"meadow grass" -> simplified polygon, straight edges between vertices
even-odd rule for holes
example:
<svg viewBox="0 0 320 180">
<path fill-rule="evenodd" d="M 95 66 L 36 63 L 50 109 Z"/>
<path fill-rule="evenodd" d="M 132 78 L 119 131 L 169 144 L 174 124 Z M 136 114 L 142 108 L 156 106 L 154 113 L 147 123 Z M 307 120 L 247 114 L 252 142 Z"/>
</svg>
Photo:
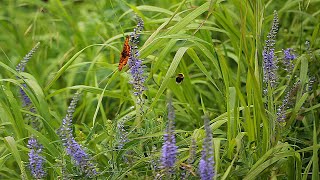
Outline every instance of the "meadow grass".
<svg viewBox="0 0 320 180">
<path fill-rule="evenodd" d="M 37 0 L 2 0 L 0 8 L 0 142 L 0 179 L 213 179 L 282 179 L 319 179 L 320 87 L 319 56 L 320 0 L 265 1 L 235 0 L 226 1 L 212 0 L 115 1 L 109 0 L 85 1 Z M 131 52 L 128 64 L 119 72 L 118 65 L 126 35 L 130 37 Z M 176 83 L 176 76 L 183 72 L 184 78 L 180 84 Z"/>
</svg>

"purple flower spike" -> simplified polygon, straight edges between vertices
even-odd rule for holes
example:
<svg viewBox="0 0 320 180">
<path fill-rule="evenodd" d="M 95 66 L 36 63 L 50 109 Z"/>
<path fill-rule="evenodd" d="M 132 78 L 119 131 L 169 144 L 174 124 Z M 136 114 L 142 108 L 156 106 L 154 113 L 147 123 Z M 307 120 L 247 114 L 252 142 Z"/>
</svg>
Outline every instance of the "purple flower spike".
<svg viewBox="0 0 320 180">
<path fill-rule="evenodd" d="M 24 72 L 25 68 L 25 67 L 27 63 L 31 58 L 38 48 L 40 44 L 39 41 L 28 53 L 28 54 L 24 56 L 24 57 L 16 67 L 16 71 L 19 72 Z M 32 104 L 30 99 L 22 88 L 20 88 L 20 93 L 22 101 L 24 107 L 28 106 Z M 22 85 L 25 89 L 27 87 L 26 84 L 22 84 Z M 18 77 L 17 77 L 18 79 L 20 78 Z"/>
<path fill-rule="evenodd" d="M 203 144 L 202 156 L 199 165 L 199 173 L 202 180 L 212 180 L 215 174 L 214 171 L 214 167 L 213 146 L 213 140 L 212 133 L 209 122 L 209 119 L 205 114 L 204 119 L 204 127 L 206 134 Z"/>
<path fill-rule="evenodd" d="M 266 43 L 264 49 L 262 53 L 263 59 L 263 71 L 264 79 L 263 77 L 264 84 L 265 82 L 267 86 L 269 85 L 273 88 L 275 87 L 276 83 L 276 78 L 277 80 L 276 73 L 278 66 L 276 65 L 277 59 L 277 58 L 274 51 L 275 42 L 276 35 L 278 31 L 279 22 L 278 15 L 276 11 L 274 11 L 274 15 L 272 27 L 269 33 L 268 32 Z M 264 91 L 267 95 L 267 88 L 265 88 Z"/>
<path fill-rule="evenodd" d="M 277 121 L 281 124 L 285 123 L 286 117 L 287 119 L 286 111 L 289 107 L 289 106 L 293 104 L 291 104 L 293 99 L 292 99 L 296 94 L 299 88 L 300 88 L 301 83 L 300 81 L 296 81 L 298 82 L 294 83 L 290 90 L 287 92 L 283 100 L 282 101 L 282 105 L 280 105 L 277 109 Z"/>
<path fill-rule="evenodd" d="M 167 173 L 172 174 L 173 172 L 173 168 L 175 164 L 176 160 L 178 146 L 177 148 L 176 143 L 174 131 L 174 120 L 175 116 L 174 111 L 171 100 L 170 100 L 168 104 L 168 124 L 166 129 L 166 133 L 164 135 L 164 142 L 162 148 L 162 154 L 161 161 L 162 169 L 165 169 Z"/>
<path fill-rule="evenodd" d="M 38 48 L 40 44 L 40 42 L 38 42 L 31 50 L 28 54 L 24 56 L 24 57 L 16 67 L 16 71 L 20 72 L 24 72 L 25 68 L 25 67 L 27 63 L 31 58 Z"/>
<path fill-rule="evenodd" d="M 45 159 L 44 157 L 40 155 L 42 151 L 43 147 L 33 135 L 28 141 L 28 145 L 27 146 L 30 150 L 28 154 L 29 156 L 29 167 L 31 171 L 32 176 L 36 179 L 41 179 L 45 177 L 46 175 L 44 168 Z M 16 71 L 20 73 L 20 72 L 24 72 L 27 63 L 31 58 L 38 48 L 40 44 L 39 41 L 24 57 L 16 67 Z M 29 112 L 36 113 L 35 109 L 32 105 L 32 103 L 30 99 L 25 92 L 24 89 L 28 87 L 25 83 L 21 84 L 23 88 L 20 88 L 19 90 L 23 107 L 25 107 L 31 111 Z M 39 131 L 39 127 L 38 122 L 39 122 L 35 117 L 28 114 L 27 113 L 26 118 L 26 119 L 30 120 L 31 124 L 33 128 Z M 17 79 L 21 79 L 18 76 Z"/>
<path fill-rule="evenodd" d="M 165 134 L 164 137 L 164 143 L 162 149 L 162 164 L 163 168 L 172 168 L 174 165 L 176 160 L 177 146 L 175 144 L 175 136 L 173 135 Z"/>
<path fill-rule="evenodd" d="M 42 145 L 38 143 L 37 139 L 33 137 L 32 137 L 28 140 L 28 144 L 27 146 L 30 150 L 29 154 L 28 152 L 29 158 L 29 167 L 31 171 L 32 176 L 36 179 L 41 179 L 45 177 L 46 175 L 45 171 L 43 166 L 45 162 L 45 158 L 40 155 L 42 151 Z"/>
<path fill-rule="evenodd" d="M 278 67 L 275 62 L 276 57 L 275 57 L 273 48 L 268 51 L 266 50 L 263 51 L 263 60 L 264 64 L 263 68 L 264 74 L 264 82 L 268 84 L 269 82 L 271 87 L 275 87 L 276 83 L 277 75 L 276 77 L 276 72 L 278 68 Z"/>
<path fill-rule="evenodd" d="M 275 41 L 276 36 L 279 29 L 279 21 L 277 11 L 274 11 L 274 15 L 273 22 L 271 29 L 267 36 L 268 39 L 266 41 L 266 48 L 269 49 L 274 49 Z"/>
<path fill-rule="evenodd" d="M 136 27 L 130 36 L 130 47 L 131 51 L 128 64 L 129 64 L 131 77 L 130 84 L 134 85 L 133 86 L 134 91 L 134 95 L 137 96 L 141 95 L 146 88 L 145 89 L 144 83 L 146 79 L 144 75 L 144 66 L 141 59 L 139 59 L 139 54 L 138 47 L 139 39 L 142 29 L 143 31 L 144 24 L 143 20 L 139 17 L 137 18 L 138 22 L 138 23 Z"/>
<path fill-rule="evenodd" d="M 287 72 L 291 72 L 293 70 L 294 66 L 295 65 L 291 62 L 296 59 L 296 55 L 295 55 L 291 52 L 294 51 L 290 48 L 288 48 L 284 50 L 283 51 L 284 54 L 283 63 L 285 67 L 285 69 Z"/>
<path fill-rule="evenodd" d="M 93 177 L 97 175 L 97 172 L 94 165 L 91 161 L 90 157 L 75 140 L 73 136 L 72 123 L 73 114 L 75 110 L 77 102 L 79 97 L 79 93 L 77 92 L 73 98 L 68 108 L 66 117 L 63 119 L 62 124 L 58 131 L 58 133 L 66 149 L 67 154 L 71 156 L 71 157 L 75 163 L 80 169 L 82 173 L 83 173 L 88 177 Z"/>
<path fill-rule="evenodd" d="M 22 104 L 23 107 L 27 107 L 32 105 L 32 103 L 30 99 L 22 88 L 19 89 L 19 90 L 21 98 Z M 27 86 L 26 84 L 22 84 L 22 85 L 25 89 Z"/>
<path fill-rule="evenodd" d="M 128 121 L 129 117 L 127 116 L 122 120 L 120 120 L 117 124 L 117 139 L 118 149 L 121 150 L 128 141 L 129 143 L 128 134 L 128 133 L 125 128 L 125 123 Z"/>
<path fill-rule="evenodd" d="M 144 23 L 142 19 L 141 18 L 137 16 L 137 25 L 135 29 L 133 30 L 135 31 L 130 34 L 131 39 L 130 40 L 130 41 L 132 44 L 132 46 L 137 45 L 139 42 L 139 38 L 142 31 L 144 27 Z"/>
</svg>

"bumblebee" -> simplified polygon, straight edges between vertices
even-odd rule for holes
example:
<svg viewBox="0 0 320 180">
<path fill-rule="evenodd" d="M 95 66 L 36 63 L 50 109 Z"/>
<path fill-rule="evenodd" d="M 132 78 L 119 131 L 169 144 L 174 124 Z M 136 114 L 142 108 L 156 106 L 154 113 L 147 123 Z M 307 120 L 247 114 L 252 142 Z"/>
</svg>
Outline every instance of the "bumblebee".
<svg viewBox="0 0 320 180">
<path fill-rule="evenodd" d="M 176 83 L 178 84 L 182 83 L 182 82 L 184 79 L 184 74 L 183 73 L 179 73 L 176 78 Z"/>
</svg>

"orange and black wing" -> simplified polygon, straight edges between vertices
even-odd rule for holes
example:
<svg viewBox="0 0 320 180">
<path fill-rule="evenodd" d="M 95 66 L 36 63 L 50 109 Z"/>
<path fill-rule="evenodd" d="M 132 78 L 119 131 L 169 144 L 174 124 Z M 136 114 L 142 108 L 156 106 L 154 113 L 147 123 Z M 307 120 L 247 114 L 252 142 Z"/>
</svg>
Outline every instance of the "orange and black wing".
<svg viewBox="0 0 320 180">
<path fill-rule="evenodd" d="M 120 72 L 122 69 L 127 63 L 130 56 L 130 50 L 131 52 L 129 42 L 129 36 L 126 36 L 125 42 L 123 48 L 123 49 L 120 55 L 120 59 L 118 69 Z"/>
</svg>

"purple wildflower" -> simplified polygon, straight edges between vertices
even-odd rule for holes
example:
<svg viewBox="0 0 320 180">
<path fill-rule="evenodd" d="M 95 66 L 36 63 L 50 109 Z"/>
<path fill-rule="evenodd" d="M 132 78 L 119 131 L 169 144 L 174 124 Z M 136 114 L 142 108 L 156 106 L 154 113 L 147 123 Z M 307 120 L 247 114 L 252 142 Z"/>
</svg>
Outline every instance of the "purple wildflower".
<svg viewBox="0 0 320 180">
<path fill-rule="evenodd" d="M 32 105 L 32 103 L 30 99 L 22 88 L 19 89 L 19 90 L 22 102 L 22 106 L 24 107 L 28 107 L 28 106 Z M 26 84 L 22 84 L 23 88 L 26 88 L 27 86 Z"/>
<path fill-rule="evenodd" d="M 276 11 L 274 11 L 274 15 L 272 27 L 270 31 L 267 36 L 266 44 L 263 51 L 262 56 L 263 54 L 263 69 L 264 77 L 263 79 L 265 83 L 270 85 L 271 87 L 275 87 L 276 83 L 276 73 L 278 66 L 277 68 L 276 61 L 277 58 L 276 58 L 274 50 L 275 42 L 276 35 L 278 31 L 278 23 L 279 25 L 278 15 Z"/>
<path fill-rule="evenodd" d="M 279 27 L 279 21 L 277 11 L 274 11 L 274 15 L 272 27 L 270 31 L 267 36 L 268 39 L 266 41 L 266 48 L 269 49 L 274 49 L 276 35 L 278 31 Z"/>
<path fill-rule="evenodd" d="M 178 146 L 177 148 L 176 144 L 174 130 L 174 123 L 175 115 L 173 106 L 171 100 L 169 100 L 168 107 L 168 124 L 166 129 L 166 133 L 164 135 L 164 142 L 162 148 L 162 153 L 161 162 L 162 168 L 166 170 L 166 172 L 171 173 L 169 174 L 173 173 L 173 168 L 175 164 L 176 160 Z"/>
<path fill-rule="evenodd" d="M 285 69 L 287 72 L 291 72 L 293 70 L 294 66 L 295 65 L 291 62 L 295 59 L 296 59 L 296 54 L 295 56 L 292 52 L 292 49 L 290 48 L 288 48 L 284 50 L 283 51 L 284 54 L 283 63 L 285 67 Z"/>
<path fill-rule="evenodd" d="M 139 53 L 137 44 L 139 43 L 139 39 L 141 31 L 143 30 L 144 24 L 143 20 L 139 17 L 138 18 L 138 23 L 136 27 L 132 33 L 130 35 L 130 45 L 131 51 L 128 64 L 129 64 L 131 77 L 130 84 L 134 85 L 133 86 L 134 91 L 134 95 L 138 96 L 142 94 L 145 89 L 144 83 L 146 79 L 144 75 L 144 66 L 141 59 L 139 59 Z"/>
<path fill-rule="evenodd" d="M 299 89 L 301 84 L 300 80 L 293 84 L 293 85 L 289 91 L 286 94 L 283 100 L 282 99 L 282 103 L 277 109 L 277 121 L 280 123 L 284 123 L 287 116 L 286 115 L 286 111 L 292 104 L 293 97 L 294 97 Z"/>
<path fill-rule="evenodd" d="M 315 76 L 309 73 L 313 71 L 311 69 L 309 72 L 308 70 L 309 81 L 307 83 L 307 91 L 312 91 L 315 82 L 315 88 L 317 85 L 319 80 L 317 80 Z M 311 46 L 309 41 L 307 40 L 305 43 L 307 53 L 308 53 L 310 60 L 311 63 L 314 63 L 315 58 L 316 59 L 312 52 Z M 317 66 L 311 66 L 313 67 L 309 67 L 312 69 L 317 68 Z M 314 72 L 317 70 L 313 70 Z"/>
<path fill-rule="evenodd" d="M 20 72 L 24 72 L 25 68 L 25 67 L 27 63 L 31 58 L 38 48 L 40 44 L 39 41 L 29 52 L 28 54 L 24 56 L 24 57 L 16 67 L 16 71 Z M 25 107 L 31 105 L 31 101 L 30 99 L 22 88 L 20 88 L 20 92 L 19 90 L 22 100 L 24 108 Z M 26 84 L 22 84 L 23 88 L 25 88 L 27 87 Z M 17 77 L 18 79 L 20 78 L 18 77 Z"/>
<path fill-rule="evenodd" d="M 62 124 L 58 131 L 58 133 L 66 149 L 67 154 L 71 156 L 71 157 L 75 163 L 80 169 L 82 173 L 83 173 L 88 177 L 93 177 L 97 175 L 97 172 L 94 165 L 91 161 L 89 156 L 75 140 L 73 136 L 72 123 L 73 114 L 75 110 L 77 102 L 79 97 L 79 93 L 77 92 L 73 98 L 68 108 L 67 113 L 65 118 L 63 119 Z"/>
<path fill-rule="evenodd" d="M 288 92 L 284 98 L 282 102 L 282 106 L 281 104 L 277 110 L 277 121 L 280 123 L 284 123 L 286 118 L 286 116 L 285 111 L 286 111 L 289 99 L 289 93 L 291 92 Z"/>
<path fill-rule="evenodd" d="M 25 68 L 25 67 L 27 63 L 36 51 L 38 48 L 40 44 L 40 42 L 38 42 L 31 50 L 28 54 L 24 56 L 24 57 L 16 67 L 16 71 L 20 72 L 24 72 Z"/>
<path fill-rule="evenodd" d="M 37 179 L 40 179 L 46 176 L 44 169 L 43 171 L 43 165 L 45 161 L 45 158 L 40 155 L 41 151 L 42 151 L 43 147 L 33 135 L 28 141 L 28 143 L 27 147 L 29 148 L 30 152 L 28 153 L 29 157 L 29 166 L 33 177 Z M 38 48 L 40 44 L 39 41 L 20 62 L 16 67 L 16 71 L 19 72 L 24 72 L 26 64 L 31 58 Z M 24 87 L 19 90 L 21 97 L 21 99 L 23 106 L 29 108 L 30 112 L 35 113 L 36 113 L 36 111 L 34 107 L 32 107 L 32 103 L 30 99 L 27 95 L 24 90 L 28 86 L 24 83 L 23 82 L 22 87 Z M 40 130 L 38 123 L 40 122 L 33 116 L 28 114 L 27 113 L 26 118 L 30 121 L 33 128 L 37 130 Z M 16 78 L 19 79 L 19 77 Z"/>
<path fill-rule="evenodd" d="M 265 48 L 265 50 L 263 50 L 263 57 L 264 63 L 263 67 L 264 73 L 264 82 L 266 83 L 270 83 L 271 88 L 272 87 L 275 87 L 276 83 L 276 71 L 278 67 L 277 66 L 275 62 L 276 57 L 275 57 L 274 53 L 274 49 L 270 49 L 268 52 Z"/>
<path fill-rule="evenodd" d="M 203 144 L 202 156 L 199 165 L 199 173 L 202 180 L 212 180 L 215 174 L 213 165 L 214 166 L 213 147 L 212 149 L 213 144 L 213 140 L 212 133 L 209 122 L 209 119 L 206 114 L 204 117 L 204 127 L 206 134 Z"/>
<path fill-rule="evenodd" d="M 46 175 L 46 174 L 43 167 L 45 160 L 45 158 L 44 157 L 40 155 L 42 151 L 43 147 L 42 145 L 38 143 L 37 139 L 35 137 L 31 137 L 28 141 L 28 145 L 27 146 L 30 150 L 29 154 L 28 152 L 29 158 L 29 167 L 31 171 L 32 176 L 36 179 L 40 179 L 45 177 Z"/>
<path fill-rule="evenodd" d="M 125 129 L 124 127 L 124 123 L 127 121 L 127 117 L 125 117 L 125 118 L 117 123 L 117 133 L 118 139 L 117 144 L 118 142 L 118 148 L 119 150 L 122 149 L 125 144 L 125 143 L 129 141 L 128 138 L 128 133 Z"/>
</svg>

